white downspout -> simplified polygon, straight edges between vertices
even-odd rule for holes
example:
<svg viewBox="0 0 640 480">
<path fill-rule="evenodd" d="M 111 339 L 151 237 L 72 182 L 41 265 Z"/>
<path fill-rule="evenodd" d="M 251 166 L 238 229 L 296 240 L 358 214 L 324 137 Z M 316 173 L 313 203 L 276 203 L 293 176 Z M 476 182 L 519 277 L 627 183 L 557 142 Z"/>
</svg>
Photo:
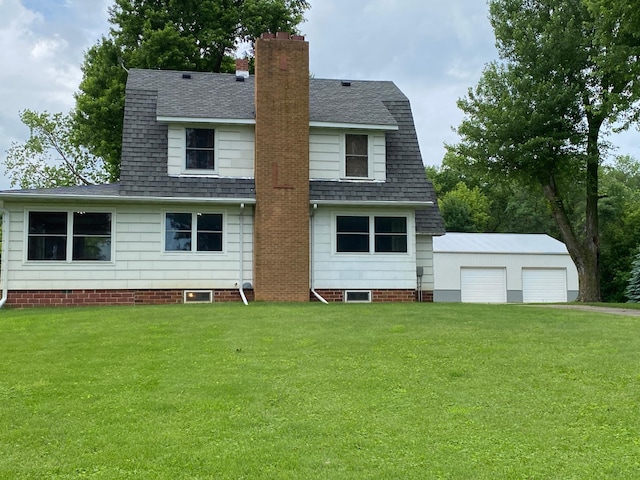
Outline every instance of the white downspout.
<svg viewBox="0 0 640 480">
<path fill-rule="evenodd" d="M 321 302 L 328 305 L 328 301 L 321 296 L 314 288 L 314 277 L 313 270 L 314 260 L 313 256 L 314 226 L 314 215 L 318 205 L 314 204 L 311 211 L 310 220 L 310 277 L 311 291 L 316 298 Z"/>
<path fill-rule="evenodd" d="M 0 279 L 2 282 L 2 296 L 0 299 L 0 309 L 6 303 L 8 296 L 8 263 L 9 241 L 8 237 L 9 233 L 9 211 L 3 208 L 0 208 L 0 213 L 2 216 L 2 230 L 3 236 L 1 262 Z"/>
<path fill-rule="evenodd" d="M 240 206 L 239 229 L 239 292 L 245 307 L 248 303 L 243 288 L 243 266 L 244 268 L 243 262 L 244 258 L 243 251 L 244 247 L 243 242 L 243 223 L 245 203 L 241 203 Z"/>
</svg>

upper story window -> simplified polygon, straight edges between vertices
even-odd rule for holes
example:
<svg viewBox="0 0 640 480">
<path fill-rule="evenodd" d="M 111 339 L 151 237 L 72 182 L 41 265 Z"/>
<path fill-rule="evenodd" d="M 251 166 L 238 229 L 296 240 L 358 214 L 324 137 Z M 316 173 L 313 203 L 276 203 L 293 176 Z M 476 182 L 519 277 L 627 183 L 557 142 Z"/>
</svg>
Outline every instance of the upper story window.
<svg viewBox="0 0 640 480">
<path fill-rule="evenodd" d="M 196 128 L 185 128 L 186 138 L 185 166 L 186 170 L 213 171 L 215 167 L 214 129 Z"/>
<path fill-rule="evenodd" d="M 336 216 L 336 252 L 341 253 L 368 253 L 372 250 L 376 253 L 407 253 L 407 217 L 367 216 Z"/>
<path fill-rule="evenodd" d="M 370 178 L 369 165 L 369 137 L 365 134 L 345 134 L 345 176 L 352 178 Z"/>
<path fill-rule="evenodd" d="M 222 233 L 223 235 L 223 214 L 189 213 L 166 213 L 165 222 L 165 251 L 176 251 L 221 252 L 223 249 Z"/>
<path fill-rule="evenodd" d="M 70 259 L 74 261 L 111 261 L 111 249 L 112 228 L 111 213 L 79 212 L 28 212 L 28 223 L 27 260 L 46 261 L 66 261 Z M 68 241 L 70 237 L 72 241 Z"/>
</svg>

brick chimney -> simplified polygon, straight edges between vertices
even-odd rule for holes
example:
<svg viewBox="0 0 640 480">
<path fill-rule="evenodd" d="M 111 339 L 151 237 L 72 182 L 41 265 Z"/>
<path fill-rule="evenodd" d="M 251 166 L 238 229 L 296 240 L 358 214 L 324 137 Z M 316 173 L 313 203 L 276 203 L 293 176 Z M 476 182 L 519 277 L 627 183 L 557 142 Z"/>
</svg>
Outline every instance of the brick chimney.
<svg viewBox="0 0 640 480">
<path fill-rule="evenodd" d="M 264 34 L 256 41 L 255 50 L 255 172 L 256 200 L 254 242 L 254 291 L 256 300 L 269 301 L 309 301 L 310 286 L 309 281 L 309 48 L 303 37 L 280 32 L 275 34 Z"/>
</svg>

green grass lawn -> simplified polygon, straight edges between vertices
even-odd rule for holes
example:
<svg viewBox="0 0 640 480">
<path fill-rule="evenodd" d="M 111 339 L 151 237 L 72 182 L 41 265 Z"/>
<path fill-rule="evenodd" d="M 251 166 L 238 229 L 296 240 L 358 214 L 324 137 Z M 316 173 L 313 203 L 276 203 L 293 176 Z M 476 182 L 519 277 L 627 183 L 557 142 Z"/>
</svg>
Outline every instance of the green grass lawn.
<svg viewBox="0 0 640 480">
<path fill-rule="evenodd" d="M 640 479 L 640 318 L 512 305 L 490 306 L 439 304 L 336 305 L 306 304 L 300 305 L 236 304 L 118 308 L 0 310 L 0 479 L 457 479 Z"/>
</svg>

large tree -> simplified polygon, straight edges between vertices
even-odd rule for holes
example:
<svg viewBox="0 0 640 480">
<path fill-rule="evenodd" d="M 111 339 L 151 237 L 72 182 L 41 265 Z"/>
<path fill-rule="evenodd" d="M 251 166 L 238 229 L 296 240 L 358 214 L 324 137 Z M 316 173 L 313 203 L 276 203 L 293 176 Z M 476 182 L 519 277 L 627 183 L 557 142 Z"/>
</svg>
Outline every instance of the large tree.
<svg viewBox="0 0 640 480">
<path fill-rule="evenodd" d="M 20 120 L 30 129 L 30 137 L 23 143 L 13 142 L 4 161 L 6 171 L 12 187 L 17 186 L 24 189 L 33 188 L 49 188 L 73 185 L 89 185 L 103 183 L 107 180 L 101 159 L 92 155 L 74 141 L 71 130 L 72 124 L 70 116 L 59 113 L 53 114 L 46 112 L 40 113 L 25 109 L 20 115 Z"/>
<path fill-rule="evenodd" d="M 626 127 L 637 119 L 640 94 L 639 74 L 640 38 L 624 29 L 611 33 L 609 19 L 595 14 L 588 0 L 490 0 L 490 16 L 501 60 L 487 65 L 477 86 L 458 102 L 466 115 L 458 129 L 462 141 L 452 148 L 476 167 L 480 166 L 498 178 L 507 177 L 527 186 L 536 185 L 549 203 L 553 217 L 578 271 L 580 287 L 579 301 L 599 301 L 601 297 L 599 277 L 600 240 L 598 218 L 599 170 L 605 145 L 603 138 L 609 127 L 615 125 Z M 581 191 L 584 201 L 575 202 L 573 196 L 577 188 Z"/>
<path fill-rule="evenodd" d="M 230 56 L 242 42 L 250 42 L 264 32 L 284 31 L 294 33 L 310 4 L 305 0 L 116 0 L 110 11 L 111 33 L 87 51 L 82 69 L 83 78 L 76 96 L 76 108 L 74 118 L 74 132 L 76 141 L 88 148 L 91 153 L 104 159 L 111 179 L 116 181 L 119 176 L 126 68 L 186 69 L 209 72 L 232 71 L 235 66 Z"/>
</svg>

